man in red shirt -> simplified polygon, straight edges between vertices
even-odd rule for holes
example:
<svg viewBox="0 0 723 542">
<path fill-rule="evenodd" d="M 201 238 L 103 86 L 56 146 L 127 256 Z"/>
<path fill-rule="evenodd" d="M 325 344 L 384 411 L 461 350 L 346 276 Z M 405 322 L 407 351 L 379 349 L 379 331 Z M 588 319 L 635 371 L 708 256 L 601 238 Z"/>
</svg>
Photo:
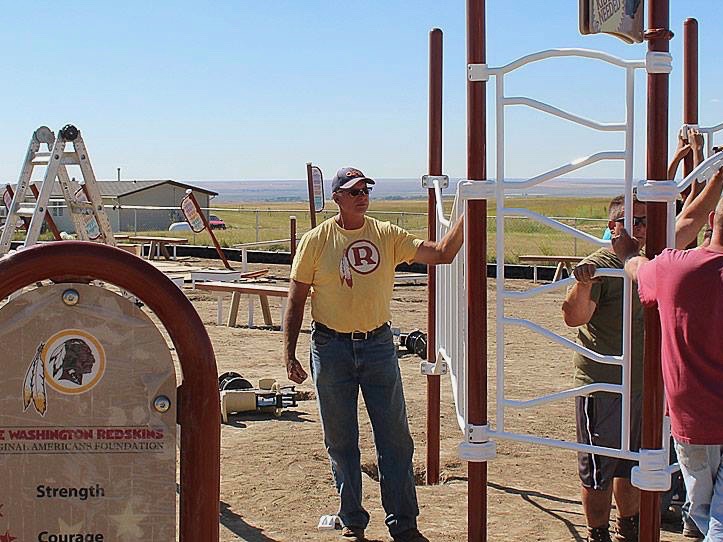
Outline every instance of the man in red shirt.
<svg viewBox="0 0 723 542">
<path fill-rule="evenodd" d="M 611 240 L 616 254 L 625 264 L 625 273 L 638 283 L 638 292 L 642 304 L 658 307 L 662 333 L 662 369 L 672 429 L 681 469 L 692 505 L 689 514 L 709 542 L 723 540 L 723 336 L 720 326 L 723 321 L 723 198 L 707 219 L 713 231 L 710 243 L 697 249 L 686 251 L 667 249 L 652 260 L 638 255 L 638 242 L 623 231 Z"/>
</svg>

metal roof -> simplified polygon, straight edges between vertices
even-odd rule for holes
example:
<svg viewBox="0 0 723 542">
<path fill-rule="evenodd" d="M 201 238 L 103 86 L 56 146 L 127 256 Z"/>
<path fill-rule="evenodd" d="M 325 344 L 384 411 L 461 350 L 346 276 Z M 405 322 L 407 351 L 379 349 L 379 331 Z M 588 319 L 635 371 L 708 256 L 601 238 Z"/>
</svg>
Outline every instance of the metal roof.
<svg viewBox="0 0 723 542">
<path fill-rule="evenodd" d="M 165 184 L 170 184 L 184 189 L 191 189 L 197 192 L 205 193 L 215 197 L 218 193 L 207 189 L 172 180 L 135 180 L 131 181 L 97 181 L 97 185 L 103 198 L 116 198 L 125 196 Z M 62 193 L 59 185 L 56 183 L 53 187 L 51 197 L 55 197 L 62 198 Z M 40 182 L 37 181 L 32 183 L 40 188 Z"/>
</svg>

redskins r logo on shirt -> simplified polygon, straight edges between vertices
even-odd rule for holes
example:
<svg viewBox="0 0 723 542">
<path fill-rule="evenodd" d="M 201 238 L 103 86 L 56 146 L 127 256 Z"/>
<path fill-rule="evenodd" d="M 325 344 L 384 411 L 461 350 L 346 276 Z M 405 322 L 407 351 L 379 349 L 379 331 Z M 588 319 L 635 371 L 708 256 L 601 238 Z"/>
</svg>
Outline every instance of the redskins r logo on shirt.
<svg viewBox="0 0 723 542">
<path fill-rule="evenodd" d="M 378 248 L 371 241 L 365 240 L 356 240 L 347 247 L 342 256 L 340 264 L 340 275 L 341 283 L 351 287 L 353 286 L 353 282 L 351 269 L 360 274 L 370 274 L 378 268 L 380 261 L 380 256 Z"/>
</svg>

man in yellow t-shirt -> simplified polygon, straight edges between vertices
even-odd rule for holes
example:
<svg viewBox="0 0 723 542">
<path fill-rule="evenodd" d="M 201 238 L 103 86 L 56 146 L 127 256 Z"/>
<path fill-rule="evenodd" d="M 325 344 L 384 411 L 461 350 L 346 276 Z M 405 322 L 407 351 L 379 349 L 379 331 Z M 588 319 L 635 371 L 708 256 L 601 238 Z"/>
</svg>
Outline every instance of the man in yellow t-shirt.
<svg viewBox="0 0 723 542">
<path fill-rule="evenodd" d="M 421 240 L 395 225 L 366 216 L 370 191 L 375 182 L 356 168 L 345 167 L 339 170 L 332 181 L 332 196 L 340 212 L 305 234 L 302 238 L 293 262 L 284 331 L 285 362 L 290 380 L 301 384 L 308 376 L 295 354 L 307 296 L 311 290 L 312 331 L 311 340 L 311 371 L 316 390 L 325 442 L 340 500 L 339 517 L 343 525 L 342 536 L 349 541 L 362 541 L 370 517 L 362 504 L 360 453 L 358 445 L 358 395 L 361 388 L 373 430 L 379 468 L 382 503 L 386 513 L 385 521 L 394 542 L 429 542 L 417 529 L 418 509 L 412 463 L 414 447 L 408 426 L 400 373 L 390 325 L 390 307 L 396 264 L 413 261 L 432 265 L 451 262 L 461 247 L 463 239 L 463 220 L 459 220 L 439 242 Z"/>
</svg>

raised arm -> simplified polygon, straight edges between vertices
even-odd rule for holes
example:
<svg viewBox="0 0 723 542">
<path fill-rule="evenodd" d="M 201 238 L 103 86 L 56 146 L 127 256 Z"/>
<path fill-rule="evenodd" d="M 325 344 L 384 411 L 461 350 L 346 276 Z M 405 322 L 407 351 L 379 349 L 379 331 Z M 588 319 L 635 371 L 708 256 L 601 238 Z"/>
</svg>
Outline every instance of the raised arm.
<svg viewBox="0 0 723 542">
<path fill-rule="evenodd" d="M 676 233 L 675 248 L 683 249 L 689 245 L 697 236 L 699 231 L 706 223 L 709 213 L 714 210 L 716 205 L 720 198 L 723 187 L 723 168 L 721 168 L 706 184 L 700 193 L 687 205 L 683 209 L 676 219 L 675 229 Z"/>
<path fill-rule="evenodd" d="M 308 376 L 306 372 L 296 357 L 296 348 L 299 334 L 303 320 L 305 304 L 311 285 L 299 282 L 292 279 L 290 285 L 287 301 L 288 301 L 286 312 L 284 318 L 284 359 L 287 370 L 288 377 L 291 381 L 301 384 Z"/>
<path fill-rule="evenodd" d="M 566 324 L 571 327 L 575 327 L 583 325 L 589 322 L 597 307 L 596 303 L 591 298 L 591 290 L 594 282 L 600 280 L 593 278 L 597 267 L 591 263 L 584 263 L 576 266 L 573 273 L 577 281 L 568 291 L 562 306 L 563 317 Z"/>
<path fill-rule="evenodd" d="M 430 265 L 451 263 L 462 246 L 464 235 L 464 218 L 462 215 L 442 239 L 438 241 L 424 241 L 418 248 L 414 258 L 414 262 L 424 263 Z"/>
<path fill-rule="evenodd" d="M 674 179 L 681 160 L 692 150 L 687 140 L 683 139 L 682 134 L 678 134 L 678 144 L 675 152 L 668 167 L 667 174 L 667 179 L 672 180 Z"/>
<path fill-rule="evenodd" d="M 633 281 L 637 281 L 638 270 L 641 266 L 646 264 L 649 260 L 644 256 L 639 255 L 640 246 L 637 240 L 629 236 L 626 230 L 623 229 L 619 235 L 613 237 L 611 241 L 613 250 L 620 260 L 624 262 L 624 270 L 627 276 Z"/>
</svg>

